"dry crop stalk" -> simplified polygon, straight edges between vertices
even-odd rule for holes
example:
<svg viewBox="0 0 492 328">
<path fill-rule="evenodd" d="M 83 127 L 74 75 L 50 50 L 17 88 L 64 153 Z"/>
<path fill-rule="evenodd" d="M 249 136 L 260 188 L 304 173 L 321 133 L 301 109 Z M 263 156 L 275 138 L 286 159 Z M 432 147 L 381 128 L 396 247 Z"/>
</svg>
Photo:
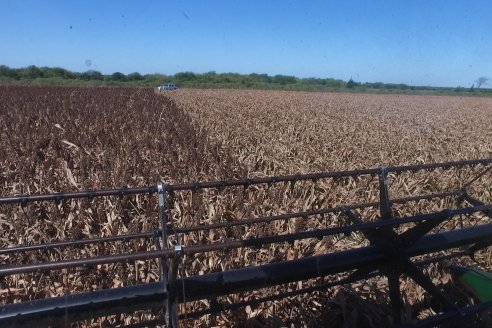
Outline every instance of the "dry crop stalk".
<svg viewBox="0 0 492 328">
<path fill-rule="evenodd" d="M 300 92 L 217 90 L 180 90 L 172 94 L 173 101 L 144 89 L 30 87 L 2 86 L 0 90 L 0 194 L 29 193 L 144 185 L 160 180 L 179 181 L 209 180 L 232 177 L 275 175 L 279 174 L 439 161 L 490 156 L 492 147 L 489 134 L 491 99 L 473 98 L 310 93 Z M 84 201 L 42 208 L 28 207 L 1 213 L 2 227 L 8 234 L 2 236 L 2 247 L 20 242 L 44 242 L 70 237 L 133 231 L 147 231 L 158 224 L 153 214 L 156 205 L 152 199 L 143 196 L 119 203 Z M 276 187 L 251 193 L 247 190 L 238 197 L 210 195 L 190 200 L 196 210 L 194 216 L 183 212 L 185 224 L 197 220 L 212 220 L 207 214 L 213 197 L 215 215 L 234 217 L 261 215 L 258 208 L 269 198 L 277 200 L 267 204 L 269 213 L 284 213 L 292 209 L 342 203 L 347 199 L 373 201 L 377 196 L 374 180 L 359 181 L 350 193 L 344 188 L 353 181 L 318 182 L 315 191 L 316 204 L 311 203 L 312 196 L 299 187 Z M 118 284 L 128 276 L 127 284 L 157 279 L 155 262 L 137 268 L 121 266 L 98 268 L 83 279 L 85 272 L 69 272 L 68 282 L 74 291 Z M 434 180 L 425 174 L 394 177 L 392 195 L 401 196 L 423 190 L 428 191 L 455 187 L 459 171 L 445 171 Z M 219 257 L 190 259 L 194 271 L 225 267 L 236 267 L 246 265 L 252 256 L 239 251 L 231 254 L 231 261 Z M 254 260 L 260 263 L 273 256 L 278 260 L 287 256 L 288 246 L 280 245 L 258 253 Z M 76 249 L 66 254 L 34 254 L 35 259 L 69 257 L 76 253 L 97 254 L 108 250 L 98 249 Z M 412 208 L 401 206 L 397 209 L 402 215 L 411 211 L 435 211 L 450 205 L 443 202 L 430 208 L 418 203 Z M 61 294 L 56 275 L 49 275 L 38 289 L 50 286 L 52 295 Z M 303 256 L 312 251 L 319 241 L 297 244 Z M 344 250 L 357 240 L 326 241 Z M 152 244 L 134 244 L 110 251 L 151 248 Z M 291 224 L 279 223 L 274 226 L 279 233 L 296 229 Z M 191 236 L 189 240 L 225 238 L 222 234 Z M 261 234 L 273 229 L 250 227 L 243 234 Z M 491 201 L 491 190 L 483 190 L 484 201 Z M 265 314 L 273 314 L 273 307 L 260 307 Z M 34 217 L 43 218 L 33 226 L 27 223 Z M 23 288 L 30 288 L 28 280 L 20 278 Z M 294 303 L 303 308 L 302 298 L 294 298 Z M 375 216 L 375 211 L 362 214 L 368 217 Z M 75 216 L 69 218 L 69 212 L 75 209 Z M 336 222 L 341 218 L 333 217 L 330 222 Z M 294 320 L 287 315 L 283 320 Z M 179 218 L 175 208 L 175 220 Z"/>
</svg>

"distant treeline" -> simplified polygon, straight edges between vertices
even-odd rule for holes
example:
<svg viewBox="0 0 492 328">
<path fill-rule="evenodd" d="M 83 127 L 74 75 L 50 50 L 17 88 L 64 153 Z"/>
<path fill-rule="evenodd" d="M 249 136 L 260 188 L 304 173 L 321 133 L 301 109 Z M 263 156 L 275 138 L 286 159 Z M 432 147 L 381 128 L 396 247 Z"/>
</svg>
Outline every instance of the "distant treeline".
<svg viewBox="0 0 492 328">
<path fill-rule="evenodd" d="M 180 87 L 213 88 L 232 88 L 273 89 L 317 91 L 342 91 L 388 93 L 431 94 L 452 94 L 487 95 L 492 96 L 492 89 L 464 88 L 459 86 L 455 88 L 443 87 L 411 86 L 404 84 L 392 84 L 379 82 L 373 83 L 366 83 L 356 82 L 351 78 L 347 81 L 330 78 L 299 78 L 287 75 L 249 74 L 207 72 L 199 74 L 191 72 L 181 72 L 173 75 L 155 74 L 141 74 L 137 72 L 126 74 L 119 72 L 107 75 L 95 70 L 89 70 L 85 72 L 74 72 L 58 67 L 43 67 L 31 66 L 20 68 L 12 68 L 0 64 L 0 83 L 66 85 L 119 85 L 140 86 L 157 86 L 169 83 L 175 83 Z"/>
</svg>

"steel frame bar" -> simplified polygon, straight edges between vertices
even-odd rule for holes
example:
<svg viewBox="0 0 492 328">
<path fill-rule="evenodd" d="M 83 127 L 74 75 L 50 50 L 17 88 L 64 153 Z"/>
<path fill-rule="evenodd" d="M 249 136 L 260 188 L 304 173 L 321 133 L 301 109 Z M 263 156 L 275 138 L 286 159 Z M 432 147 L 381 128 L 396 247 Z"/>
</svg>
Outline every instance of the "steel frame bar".
<svg viewBox="0 0 492 328">
<path fill-rule="evenodd" d="M 5 204 L 26 204 L 30 202 L 51 201 L 61 201 L 69 199 L 86 198 L 93 198 L 109 196 L 119 196 L 121 197 L 129 195 L 143 194 L 148 193 L 152 194 L 157 192 L 155 185 L 149 187 L 129 188 L 98 190 L 93 190 L 74 192 L 63 192 L 50 194 L 36 195 L 24 195 L 4 197 L 0 197 L 0 205 Z"/>
<path fill-rule="evenodd" d="M 248 247 L 255 247 L 267 244 L 286 242 L 291 242 L 297 240 L 311 238 L 320 238 L 325 236 L 363 230 L 368 230 L 376 228 L 396 226 L 408 223 L 439 219 L 444 217 L 449 218 L 457 215 L 468 214 L 492 210 L 492 204 L 444 211 L 435 213 L 412 216 L 351 225 L 310 231 L 259 238 L 240 240 L 236 240 L 211 244 L 187 246 L 182 248 L 182 255 L 190 255 L 200 253 L 229 250 L 237 248 Z M 14 266 L 0 266 L 0 276 L 49 270 L 86 266 L 90 266 L 109 263 L 126 262 L 134 260 L 147 260 L 162 257 L 172 257 L 174 253 L 172 249 L 163 249 L 154 251 L 129 253 L 77 259 L 54 262 L 45 262 Z"/>
<path fill-rule="evenodd" d="M 342 171 L 315 173 L 309 174 L 258 178 L 238 180 L 230 180 L 211 182 L 184 184 L 169 185 L 170 191 L 185 190 L 193 190 L 213 188 L 221 188 L 235 186 L 247 186 L 259 184 L 271 184 L 281 182 L 286 182 L 312 180 L 316 180 L 330 178 L 334 178 L 353 177 L 365 175 L 376 175 L 380 173 L 381 168 L 375 168 L 371 169 L 367 169 L 347 171 Z M 415 172 L 422 170 L 446 169 L 480 165 L 487 165 L 492 163 L 492 157 L 486 159 L 468 160 L 439 163 L 386 167 L 387 173 L 400 173 L 408 171 Z"/>
<path fill-rule="evenodd" d="M 107 242 L 111 242 L 120 241 L 127 242 L 131 240 L 139 239 L 152 238 L 156 236 L 156 233 L 159 237 L 161 232 L 157 231 L 152 232 L 140 233 L 135 234 L 121 235 L 87 239 L 74 240 L 59 242 L 45 244 L 25 245 L 6 248 L 0 249 L 0 255 L 10 254 L 18 252 L 26 252 L 31 251 L 46 250 L 55 248 L 70 247 L 75 247 L 82 246 L 90 244 L 98 244 Z"/>
<path fill-rule="evenodd" d="M 332 281 L 287 292 L 282 292 L 277 294 L 231 304 L 219 304 L 218 306 L 198 311 L 187 313 L 186 317 L 192 318 L 219 312 L 226 310 L 233 310 L 250 305 L 254 305 L 262 303 L 281 299 L 287 297 L 295 296 L 301 294 L 309 293 L 341 285 L 351 284 L 362 279 L 359 278 L 351 278 L 350 276 L 336 281 Z M 466 252 L 457 252 L 443 256 L 439 256 L 424 260 L 415 262 L 414 264 L 419 267 L 449 259 L 457 257 L 467 256 L 470 254 Z M 364 279 L 371 278 L 382 274 L 378 271 L 373 271 L 364 276 Z M 184 320 L 186 316 L 184 314 L 179 317 Z"/>
<path fill-rule="evenodd" d="M 316 210 L 293 213 L 255 218 L 249 218 L 233 221 L 187 227 L 183 227 L 173 228 L 172 231 L 176 233 L 187 233 L 222 228 L 230 228 L 235 226 L 255 224 L 258 223 L 268 223 L 273 221 L 286 220 L 302 217 L 306 217 L 341 212 L 341 208 L 356 209 L 361 209 L 380 206 L 380 202 L 367 203 L 346 205 L 341 205 L 336 207 Z M 396 204 L 402 204 L 414 201 L 436 199 L 441 199 L 449 197 L 456 197 L 460 195 L 461 191 L 455 191 L 453 192 L 435 193 L 431 194 L 399 198 L 391 200 L 391 203 Z"/>
<path fill-rule="evenodd" d="M 382 168 L 375 168 L 346 171 L 339 171 L 292 175 L 257 178 L 253 178 L 238 180 L 230 180 L 207 182 L 184 184 L 167 184 L 168 191 L 191 190 L 206 189 L 213 188 L 218 189 L 226 187 L 241 186 L 246 186 L 261 184 L 271 184 L 285 182 L 291 182 L 332 178 L 354 177 L 365 175 L 378 175 Z M 157 186 L 149 186 L 147 187 L 114 189 L 81 191 L 77 192 L 63 192 L 51 194 L 37 195 L 22 195 L 16 196 L 0 197 L 0 204 L 27 204 L 28 202 L 45 201 L 59 201 L 76 198 L 89 198 L 109 196 L 120 196 L 150 193 L 150 194 L 157 193 Z M 438 163 L 387 167 L 385 168 L 388 173 L 400 173 L 408 171 L 415 172 L 422 170 L 448 169 L 468 166 L 487 165 L 492 164 L 492 158 L 467 160 Z"/>
<path fill-rule="evenodd" d="M 0 249 L 0 255 L 16 253 L 17 252 L 24 252 L 66 247 L 72 247 L 109 242 L 120 241 L 126 242 L 134 239 L 153 238 L 161 236 L 161 231 L 157 231 L 142 233 L 94 238 L 59 242 L 43 244 L 27 245 L 17 246 Z M 248 225 L 258 223 L 267 223 L 280 220 L 289 220 L 295 218 L 312 216 L 340 212 L 341 205 L 338 207 L 278 215 L 256 218 L 247 218 L 234 221 L 188 227 L 173 228 L 169 229 L 174 233 L 190 233 L 198 231 L 205 231 L 213 229 L 226 228 L 243 225 Z M 462 191 L 456 191 L 454 192 L 448 192 L 399 198 L 390 201 L 394 204 L 401 204 L 415 201 L 435 199 L 441 199 L 449 197 L 458 197 Z M 378 201 L 372 203 L 368 203 L 348 205 L 342 205 L 349 209 L 361 209 L 380 206 Z"/>
<path fill-rule="evenodd" d="M 349 277 L 338 280 L 324 283 L 313 286 L 280 293 L 263 297 L 248 300 L 235 303 L 219 304 L 206 309 L 180 314 L 178 318 L 182 320 L 184 319 L 195 318 L 210 314 L 240 309 L 249 305 L 257 305 L 262 303 L 274 301 L 289 297 L 310 293 L 327 289 L 337 286 L 350 284 L 356 282 L 361 279 L 351 279 Z M 439 262 L 446 259 L 450 259 L 456 257 L 467 256 L 468 252 L 457 252 L 451 254 L 428 259 L 416 262 L 414 264 L 419 267 L 433 263 Z M 165 320 L 162 318 L 143 322 L 129 326 L 133 328 L 140 327 L 154 326 L 160 324 L 165 324 Z M 446 313 L 438 314 L 438 316 L 443 316 L 443 320 L 451 319 L 456 314 L 452 311 Z M 426 322 L 426 320 L 422 320 L 422 325 L 411 323 L 404 326 L 405 327 L 418 327 L 431 324 Z M 371 278 L 379 275 L 379 272 L 370 272 L 365 278 Z M 471 314 L 472 308 L 466 308 L 461 312 L 465 315 Z M 479 308 L 484 310 L 487 308 L 492 306 L 492 303 L 488 304 L 483 304 Z M 432 320 L 432 322 L 436 323 L 440 322 Z"/>
</svg>

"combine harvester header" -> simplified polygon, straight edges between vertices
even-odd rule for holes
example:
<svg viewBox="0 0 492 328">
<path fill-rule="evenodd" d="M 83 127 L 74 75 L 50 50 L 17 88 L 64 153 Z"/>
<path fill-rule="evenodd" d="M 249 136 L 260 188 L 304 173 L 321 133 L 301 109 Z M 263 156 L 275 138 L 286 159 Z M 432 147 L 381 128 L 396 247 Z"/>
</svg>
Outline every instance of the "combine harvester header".
<svg viewBox="0 0 492 328">
<path fill-rule="evenodd" d="M 459 257 L 472 257 L 477 251 L 492 245 L 492 226 L 490 222 L 444 231 L 435 231 L 437 227 L 459 216 L 480 215 L 489 218 L 492 211 L 492 204 L 482 202 L 470 195 L 468 188 L 492 169 L 492 158 L 487 159 L 333 172 L 184 184 L 166 184 L 161 182 L 149 187 L 5 197 L 0 198 L 0 206 L 24 205 L 34 202 L 59 202 L 76 198 L 91 198 L 150 194 L 156 196 L 161 227 L 157 230 L 135 234 L 56 242 L 49 244 L 25 245 L 0 249 L 0 256 L 25 253 L 32 251 L 143 239 L 155 239 L 157 250 L 53 261 L 0 266 L 0 277 L 36 272 L 160 258 L 160 281 L 137 285 L 21 302 L 0 307 L 0 327 L 23 327 L 65 324 L 81 320 L 148 309 L 163 310 L 162 318 L 148 323 L 149 326 L 166 323 L 170 327 L 178 327 L 180 319 L 197 317 L 216 312 L 232 310 L 246 306 L 353 283 L 373 277 L 386 277 L 388 281 L 388 294 L 393 312 L 394 326 L 431 327 L 453 318 L 471 316 L 492 306 L 492 301 L 485 301 L 476 305 L 458 306 L 424 273 L 423 266 Z M 170 199 L 175 192 L 269 185 L 326 179 L 355 178 L 368 175 L 377 176 L 379 187 L 379 202 L 338 205 L 306 211 L 189 226 L 179 226 L 170 219 Z M 182 257 L 241 248 L 254 248 L 276 243 L 294 242 L 298 240 L 353 233 L 360 231 L 369 242 L 366 246 L 297 259 L 189 276 L 178 276 L 178 268 L 183 267 Z M 233 239 L 204 244 L 179 244 L 179 235 L 285 220 L 304 218 L 338 212 L 348 223 L 319 229 L 251 238 Z M 465 178 L 458 190 L 396 198 L 390 198 L 387 175 L 425 171 L 457 169 L 481 169 L 479 173 Z M 179 304 L 202 300 L 213 300 L 219 296 L 258 290 L 268 287 L 321 277 L 328 277 L 341 273 L 347 273 L 343 279 L 321 282 L 317 285 L 230 304 L 212 302 L 208 309 L 187 313 L 178 313 Z M 441 304 L 444 311 L 426 319 L 403 322 L 401 311 L 404 300 L 400 288 L 401 275 L 411 278 Z M 436 212 L 397 217 L 393 205 L 419 201 L 432 202 L 452 198 L 458 206 Z M 380 220 L 370 220 L 360 215 L 357 210 L 377 206 Z M 398 232 L 397 228 L 405 224 L 412 224 L 407 230 Z"/>
</svg>

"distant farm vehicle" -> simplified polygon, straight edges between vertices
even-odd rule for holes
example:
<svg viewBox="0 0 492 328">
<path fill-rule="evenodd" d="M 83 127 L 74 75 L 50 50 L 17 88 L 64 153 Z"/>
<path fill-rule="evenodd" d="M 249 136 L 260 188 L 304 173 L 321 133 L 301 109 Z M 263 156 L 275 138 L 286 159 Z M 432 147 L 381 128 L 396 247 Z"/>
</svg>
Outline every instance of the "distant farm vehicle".
<svg viewBox="0 0 492 328">
<path fill-rule="evenodd" d="M 167 85 L 160 86 L 158 87 L 158 91 L 172 90 L 176 90 L 177 88 L 178 87 L 174 84 L 165 84 Z"/>
</svg>

